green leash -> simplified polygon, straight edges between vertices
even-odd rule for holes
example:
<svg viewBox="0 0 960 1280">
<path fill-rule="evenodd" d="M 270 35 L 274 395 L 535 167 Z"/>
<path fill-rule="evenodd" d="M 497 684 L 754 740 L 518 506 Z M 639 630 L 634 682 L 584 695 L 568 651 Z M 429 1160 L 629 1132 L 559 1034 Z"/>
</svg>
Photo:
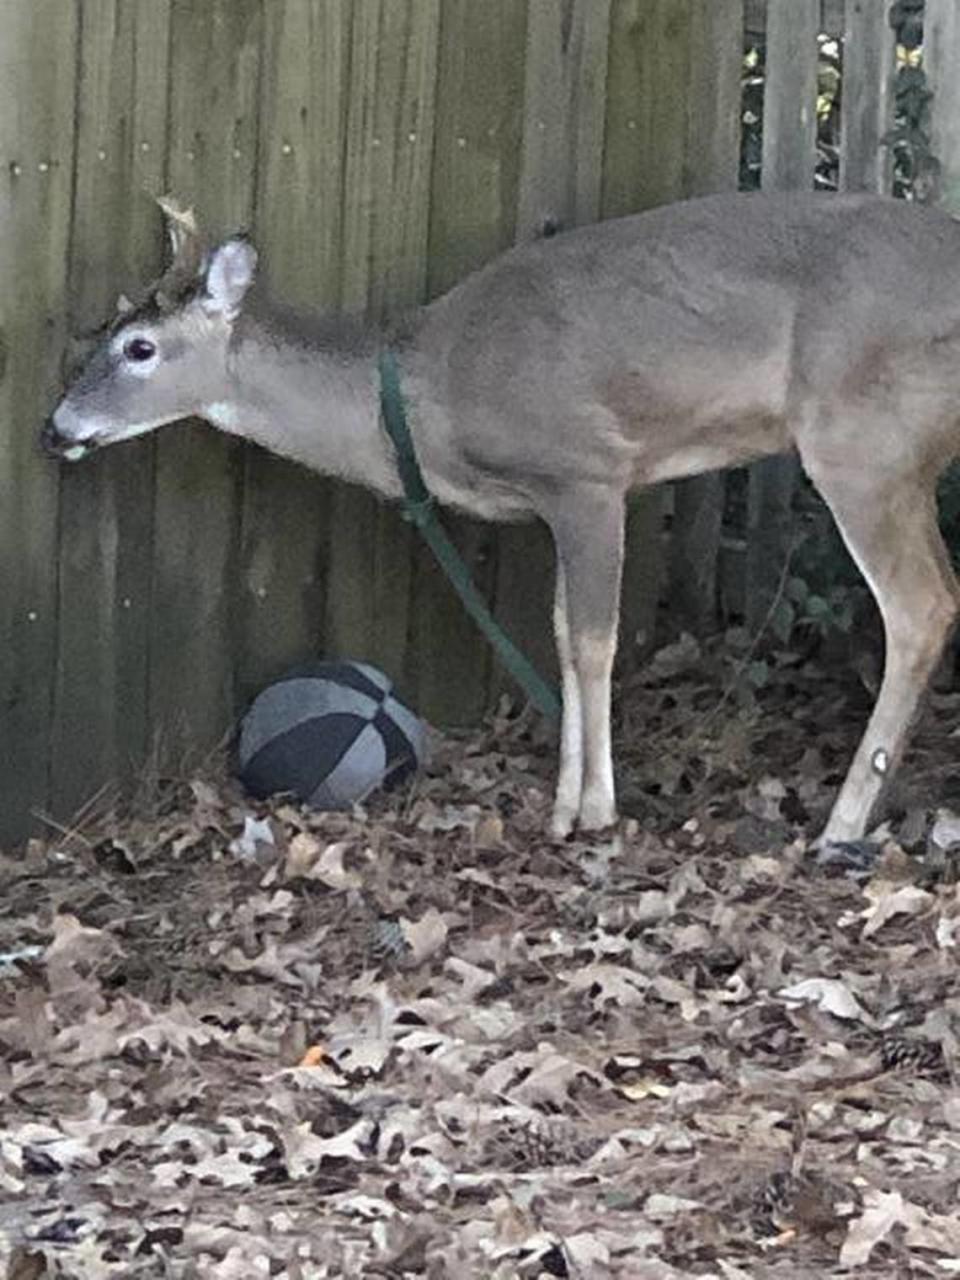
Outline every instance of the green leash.
<svg viewBox="0 0 960 1280">
<path fill-rule="evenodd" d="M 494 619 L 486 603 L 475 587 L 465 564 L 438 519 L 433 498 L 427 487 L 418 463 L 410 433 L 395 354 L 387 348 L 380 355 L 381 408 L 385 425 L 396 452 L 398 468 L 405 495 L 404 516 L 418 529 L 461 599 L 466 609 L 493 647 L 510 673 L 522 687 L 533 704 L 548 717 L 558 718 L 562 709 L 557 691 L 543 679 L 529 660 L 513 643 Z"/>
</svg>

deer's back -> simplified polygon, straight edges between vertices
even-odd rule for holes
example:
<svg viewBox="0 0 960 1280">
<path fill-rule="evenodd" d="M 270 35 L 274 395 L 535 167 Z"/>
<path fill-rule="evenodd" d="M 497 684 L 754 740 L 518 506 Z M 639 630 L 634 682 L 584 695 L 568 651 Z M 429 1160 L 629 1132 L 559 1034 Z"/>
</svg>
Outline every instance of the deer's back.
<svg viewBox="0 0 960 1280">
<path fill-rule="evenodd" d="M 520 246 L 469 278 L 425 312 L 417 345 L 432 386 L 423 412 L 447 417 L 446 443 L 475 484 L 484 475 L 508 475 L 532 492 L 541 484 L 586 477 L 628 485 L 697 471 L 788 448 L 808 401 L 848 391 L 851 369 L 868 366 L 878 351 L 927 345 L 960 321 L 960 224 L 942 212 L 872 196 L 787 195 L 724 195 L 689 201 Z"/>
</svg>

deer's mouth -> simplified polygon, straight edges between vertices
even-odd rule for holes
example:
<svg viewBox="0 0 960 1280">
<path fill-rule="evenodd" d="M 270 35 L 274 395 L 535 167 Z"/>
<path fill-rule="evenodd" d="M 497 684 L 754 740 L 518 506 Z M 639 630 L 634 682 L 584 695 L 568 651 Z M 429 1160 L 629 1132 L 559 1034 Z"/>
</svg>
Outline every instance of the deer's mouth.
<svg viewBox="0 0 960 1280">
<path fill-rule="evenodd" d="M 77 441 L 61 435 L 52 418 L 43 427 L 40 436 L 40 448 L 46 457 L 57 460 L 78 461 L 85 457 L 96 448 L 96 440 Z"/>
</svg>

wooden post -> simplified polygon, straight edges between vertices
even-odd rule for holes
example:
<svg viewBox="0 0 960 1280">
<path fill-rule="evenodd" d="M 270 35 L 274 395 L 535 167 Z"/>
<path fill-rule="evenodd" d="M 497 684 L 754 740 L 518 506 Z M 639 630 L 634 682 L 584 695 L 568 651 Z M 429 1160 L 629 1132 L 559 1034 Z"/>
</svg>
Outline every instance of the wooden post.
<svg viewBox="0 0 960 1280">
<path fill-rule="evenodd" d="M 940 165 L 940 203 L 955 214 L 960 214 L 960 10 L 955 0 L 927 0 L 924 18 L 924 44 L 926 69 L 934 96 L 932 104 L 932 151 Z"/>
<path fill-rule="evenodd" d="M 767 47 L 763 126 L 762 183 L 763 190 L 809 189 L 813 185 L 815 165 L 818 34 L 821 0 L 768 0 Z M 748 503 L 748 540 L 746 556 L 746 608 L 748 628 L 755 631 L 766 624 L 787 566 L 792 534 L 792 499 L 799 476 L 799 463 L 794 456 L 762 460 L 751 469 Z"/>
<path fill-rule="evenodd" d="M 892 98 L 891 89 L 895 49 L 894 35 L 888 20 L 887 5 L 877 5 L 874 0 L 846 0 L 843 66 L 840 175 L 840 187 L 844 190 L 889 193 L 892 168 L 890 151 L 880 141 L 890 126 Z"/>
</svg>

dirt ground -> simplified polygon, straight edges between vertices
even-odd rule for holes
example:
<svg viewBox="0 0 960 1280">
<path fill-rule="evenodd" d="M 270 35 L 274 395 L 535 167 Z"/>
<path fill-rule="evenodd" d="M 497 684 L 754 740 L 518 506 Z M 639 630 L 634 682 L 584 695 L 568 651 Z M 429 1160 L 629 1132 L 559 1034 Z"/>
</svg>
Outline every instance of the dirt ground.
<svg viewBox="0 0 960 1280">
<path fill-rule="evenodd" d="M 782 654 L 753 689 L 734 653 L 680 642 L 621 689 L 618 742 L 625 820 L 617 839 L 552 845 L 544 836 L 553 754 L 532 719 L 500 717 L 477 735 L 438 741 L 432 765 L 413 790 L 351 815 L 312 815 L 291 804 L 252 805 L 223 777 L 155 778 L 129 806 L 101 804 L 84 820 L 0 862 L 0 1276 L 219 1278 L 631 1276 L 631 1280 L 946 1276 L 960 1274 L 960 1097 L 957 1093 L 960 783 L 955 771 L 960 694 L 935 693 L 893 797 L 894 820 L 878 853 L 858 847 L 826 860 L 807 846 L 828 806 L 870 702 L 863 683 Z"/>
</svg>

